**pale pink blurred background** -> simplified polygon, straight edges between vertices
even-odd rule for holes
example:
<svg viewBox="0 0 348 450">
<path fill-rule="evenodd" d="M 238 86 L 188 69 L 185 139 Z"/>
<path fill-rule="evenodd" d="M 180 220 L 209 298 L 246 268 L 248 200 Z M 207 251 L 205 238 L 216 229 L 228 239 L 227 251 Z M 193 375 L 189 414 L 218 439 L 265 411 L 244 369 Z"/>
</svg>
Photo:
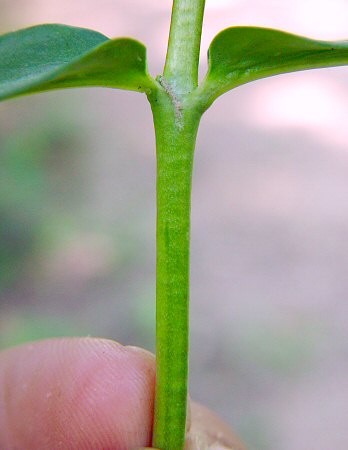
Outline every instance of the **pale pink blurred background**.
<svg viewBox="0 0 348 450">
<path fill-rule="evenodd" d="M 219 99 L 204 116 L 198 139 L 193 193 L 192 230 L 192 296 L 191 396 L 217 411 L 229 423 L 234 426 L 252 450 L 320 450 L 348 448 L 348 241 L 348 67 L 280 76 L 244 86 Z M 13 186 L 3 182 L 0 187 L 6 218 L 3 235 L 12 237 L 14 248 L 29 248 L 13 265 L 10 279 L 0 293 L 0 342 L 2 347 L 30 339 L 63 334 L 89 334 L 105 336 L 154 350 L 155 214 L 155 155 L 151 115 L 145 97 L 135 93 L 97 89 L 51 93 L 0 104 L 0 156 L 11 172 Z M 150 74 L 159 74 L 163 66 L 170 15 L 171 1 L 109 0 L 61 1 L 39 0 L 0 0 L 0 29 L 1 33 L 43 22 L 62 23 L 96 29 L 109 36 L 134 36 L 148 47 Z M 235 25 L 254 25 L 278 28 L 320 39 L 348 39 L 348 2 L 343 0 L 282 0 L 207 0 L 202 47 L 202 76 L 206 66 L 206 53 L 210 40 L 224 27 Z M 37 148 L 47 156 L 23 158 L 29 148 Z"/>
</svg>

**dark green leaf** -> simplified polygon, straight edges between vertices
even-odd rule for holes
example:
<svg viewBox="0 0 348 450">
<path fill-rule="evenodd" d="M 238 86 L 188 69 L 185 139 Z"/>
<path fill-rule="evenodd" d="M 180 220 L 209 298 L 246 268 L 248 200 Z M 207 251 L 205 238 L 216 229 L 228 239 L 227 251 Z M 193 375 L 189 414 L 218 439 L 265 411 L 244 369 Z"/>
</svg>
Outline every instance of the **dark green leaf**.
<svg viewBox="0 0 348 450">
<path fill-rule="evenodd" d="M 143 92 L 153 87 L 153 81 L 147 72 L 145 47 L 135 40 L 124 38 L 110 40 L 100 33 L 90 30 L 53 24 L 33 27 L 4 35 L 0 37 L 0 100 L 10 98 L 15 96 L 61 88 L 91 86 L 101 86 L 133 90 Z"/>
<path fill-rule="evenodd" d="M 200 90 L 208 104 L 223 93 L 233 88 L 251 81 L 279 74 L 309 69 L 344 65 L 348 64 L 348 41 L 337 41 L 333 42 L 313 40 L 281 31 L 263 28 L 251 27 L 235 27 L 224 30 L 215 37 L 210 46 L 208 55 L 209 59 L 209 70 Z"/>
</svg>

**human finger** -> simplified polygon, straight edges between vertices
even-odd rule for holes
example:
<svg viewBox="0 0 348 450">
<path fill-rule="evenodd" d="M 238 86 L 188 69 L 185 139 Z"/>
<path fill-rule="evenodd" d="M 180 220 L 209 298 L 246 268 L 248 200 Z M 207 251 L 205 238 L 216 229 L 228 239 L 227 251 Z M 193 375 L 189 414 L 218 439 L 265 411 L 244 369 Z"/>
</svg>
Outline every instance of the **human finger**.
<svg viewBox="0 0 348 450">
<path fill-rule="evenodd" d="M 245 446 L 233 431 L 217 416 L 206 407 L 195 402 L 191 402 L 191 425 L 187 434 L 185 450 L 248 450 Z"/>
<path fill-rule="evenodd" d="M 131 347 L 125 347 L 110 340 L 87 338 L 49 339 L 0 352 L 0 448 L 8 450 L 54 450 L 58 449 L 71 450 L 91 450 L 104 448 L 122 450 L 149 445 L 151 441 L 155 371 L 155 361 L 153 355 L 143 350 Z"/>
</svg>

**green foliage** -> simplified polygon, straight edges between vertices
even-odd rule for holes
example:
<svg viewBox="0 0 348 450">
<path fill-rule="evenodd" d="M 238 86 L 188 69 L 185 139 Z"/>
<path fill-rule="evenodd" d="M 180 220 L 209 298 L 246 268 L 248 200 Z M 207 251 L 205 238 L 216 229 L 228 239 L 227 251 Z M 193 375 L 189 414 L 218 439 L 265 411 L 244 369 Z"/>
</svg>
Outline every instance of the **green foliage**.
<svg viewBox="0 0 348 450">
<path fill-rule="evenodd" d="M 123 38 L 110 40 L 98 32 L 85 29 L 53 24 L 37 26 L 4 35 L 0 39 L 0 100 L 8 99 L 15 96 L 63 88 L 90 86 L 101 86 L 139 91 L 143 92 L 151 88 L 153 81 L 147 72 L 146 59 L 146 49 L 142 44 L 132 39 Z"/>
<path fill-rule="evenodd" d="M 348 65 L 348 41 L 327 42 L 314 40 L 277 30 L 254 27 L 233 27 L 224 30 L 215 37 L 210 46 L 208 54 L 209 66 L 209 71 L 202 85 L 201 90 L 209 106 L 217 97 L 229 90 L 251 81 L 279 74 L 309 69 L 344 65 Z"/>
</svg>

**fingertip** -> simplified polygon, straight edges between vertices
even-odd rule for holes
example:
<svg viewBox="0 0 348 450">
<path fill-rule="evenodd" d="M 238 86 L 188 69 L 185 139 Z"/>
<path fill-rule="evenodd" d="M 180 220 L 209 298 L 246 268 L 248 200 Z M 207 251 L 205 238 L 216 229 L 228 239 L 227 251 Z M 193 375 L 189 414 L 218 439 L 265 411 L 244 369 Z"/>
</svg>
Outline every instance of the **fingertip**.
<svg viewBox="0 0 348 450">
<path fill-rule="evenodd" d="M 82 450 L 94 448 L 125 449 L 150 445 L 153 411 L 155 366 L 153 356 L 142 350 L 126 347 L 109 340 L 88 338 L 48 340 L 15 348 L 2 353 L 0 360 L 0 448 L 24 448 L 28 450 L 67 448 Z"/>
</svg>

